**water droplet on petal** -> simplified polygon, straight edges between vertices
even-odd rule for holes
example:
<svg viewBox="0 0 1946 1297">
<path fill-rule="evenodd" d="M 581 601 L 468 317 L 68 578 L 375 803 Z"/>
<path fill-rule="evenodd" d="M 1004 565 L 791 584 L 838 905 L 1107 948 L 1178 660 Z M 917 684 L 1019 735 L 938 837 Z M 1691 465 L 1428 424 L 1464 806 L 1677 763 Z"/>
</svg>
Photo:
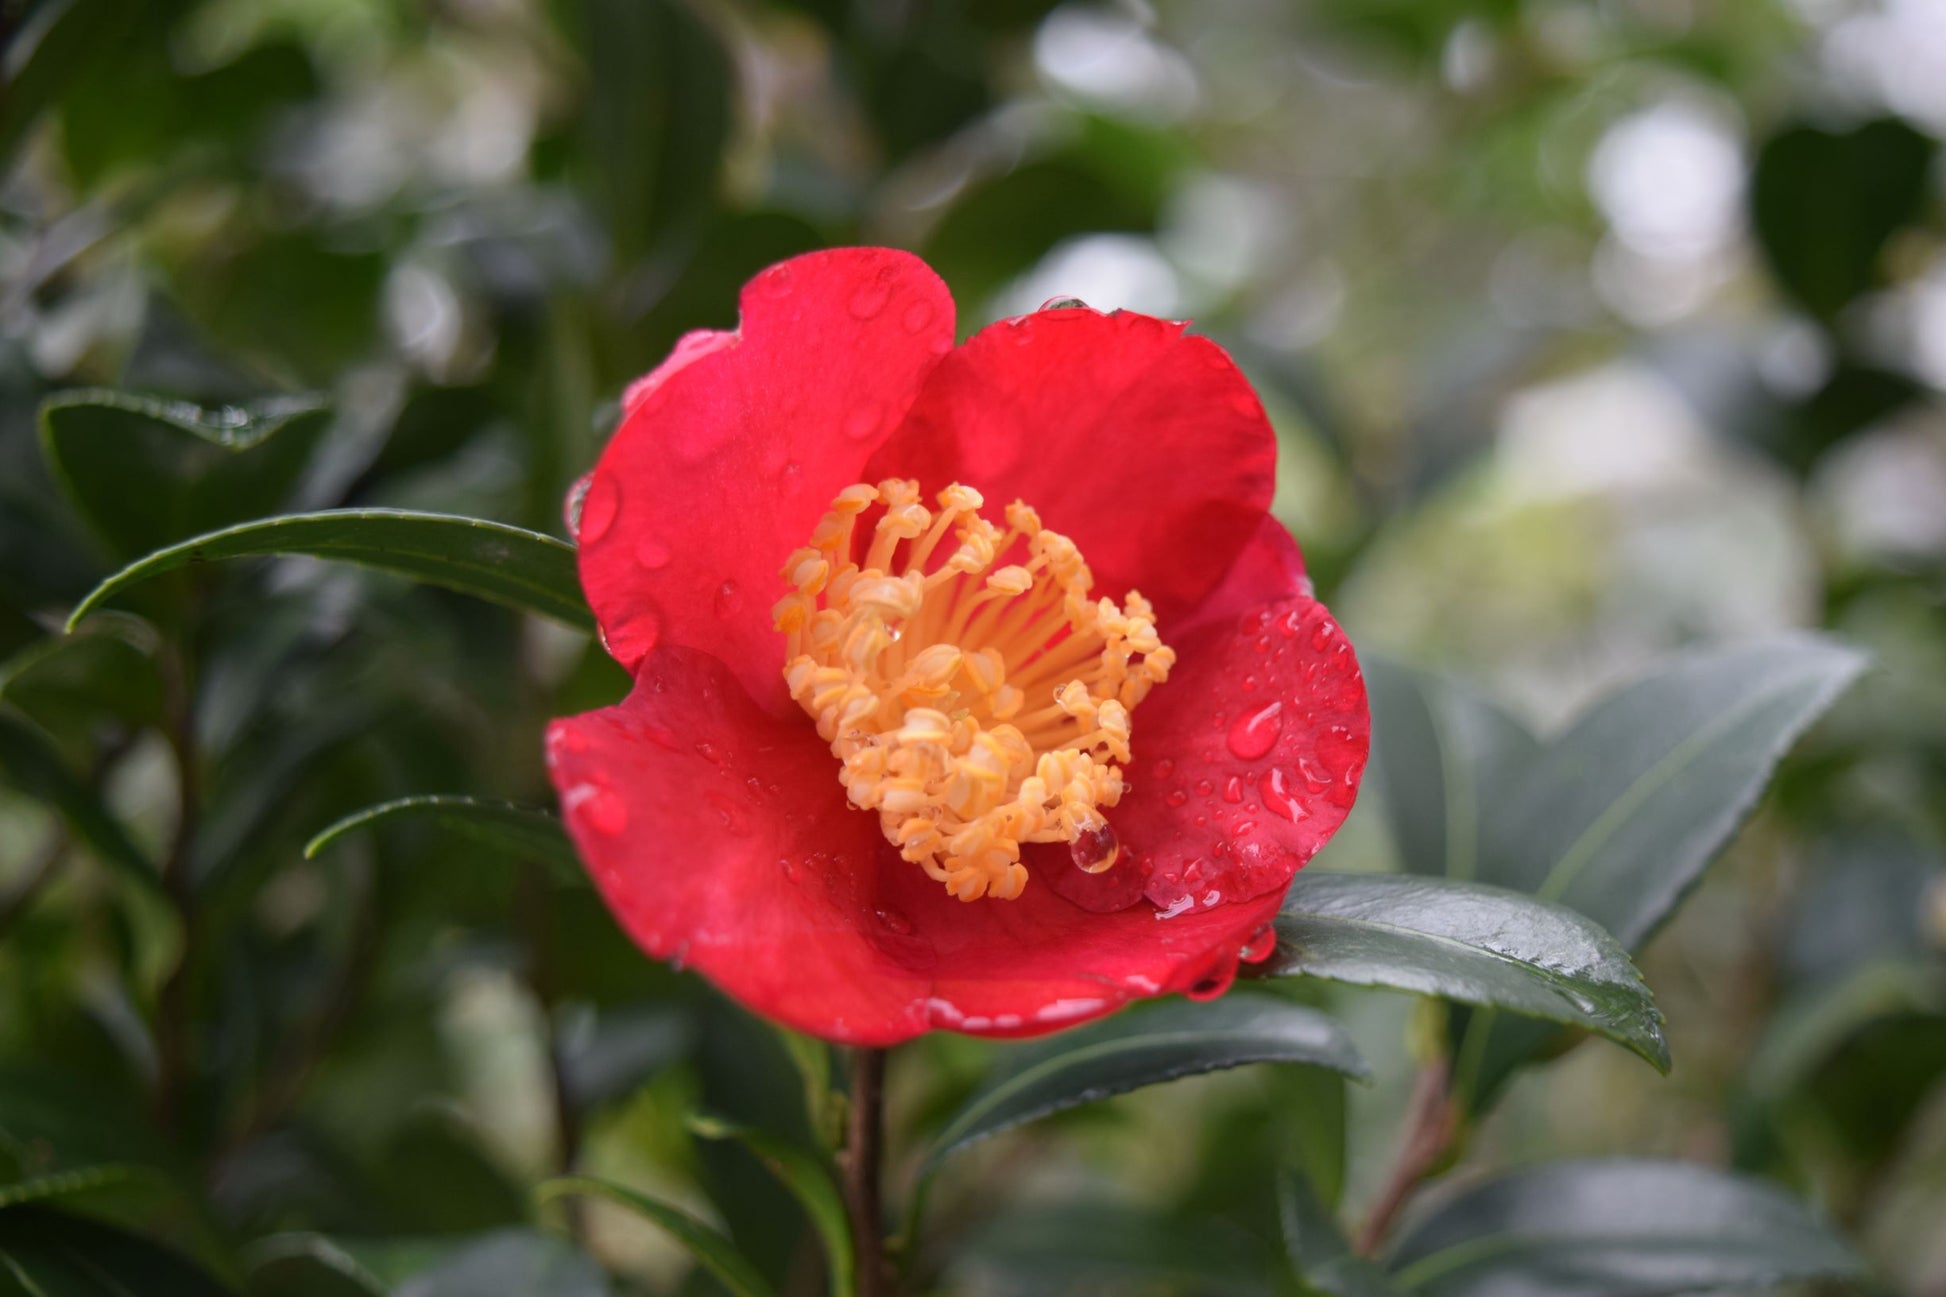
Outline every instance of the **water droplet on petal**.
<svg viewBox="0 0 1946 1297">
<path fill-rule="evenodd" d="M 1237 972 L 1237 963 L 1233 959 L 1227 965 L 1212 972 L 1197 982 L 1185 992 L 1187 998 L 1198 1001 L 1206 1001 L 1218 998 L 1230 989 L 1235 980 Z"/>
<path fill-rule="evenodd" d="M 781 857 L 778 862 L 780 871 L 787 882 L 795 883 L 798 879 L 798 864 L 792 857 Z"/>
<path fill-rule="evenodd" d="M 577 815 L 588 828 L 607 836 L 614 836 L 624 831 L 628 823 L 628 810 L 626 804 L 612 789 L 592 784 L 584 784 L 571 789 L 567 797 L 568 809 Z"/>
<path fill-rule="evenodd" d="M 867 402 L 852 409 L 843 420 L 843 431 L 846 436 L 856 440 L 868 439 L 878 432 L 882 419 L 882 410 L 877 404 Z"/>
<path fill-rule="evenodd" d="M 901 318 L 902 325 L 909 334 L 917 334 L 925 329 L 933 320 L 935 311 L 931 302 L 920 298 L 911 303 L 904 312 Z"/>
<path fill-rule="evenodd" d="M 1265 925 L 1249 938 L 1240 950 L 1240 958 L 1243 962 L 1256 963 L 1266 958 L 1274 951 L 1276 944 L 1276 933 L 1273 926 Z"/>
<path fill-rule="evenodd" d="M 1236 775 L 1230 775 L 1225 783 L 1222 795 L 1225 802 L 1232 804 L 1240 804 L 1243 799 L 1243 785 L 1241 777 Z"/>
<path fill-rule="evenodd" d="M 672 552 L 667 544 L 655 536 L 649 535 L 641 538 L 635 546 L 634 553 L 637 562 L 646 569 L 655 570 L 665 567 L 672 559 Z"/>
<path fill-rule="evenodd" d="M 914 927 L 910 919 L 896 908 L 881 907 L 875 910 L 875 916 L 879 923 L 892 932 L 902 936 L 910 936 L 914 931 Z"/>
<path fill-rule="evenodd" d="M 694 744 L 695 751 L 706 760 L 713 764 L 721 764 L 721 758 L 714 745 L 706 741 L 701 741 Z"/>
<path fill-rule="evenodd" d="M 1314 794 L 1323 791 L 1331 782 L 1329 775 L 1319 770 L 1306 758 L 1300 757 L 1297 762 L 1298 772 L 1303 779 L 1308 791 Z"/>
<path fill-rule="evenodd" d="M 888 266 L 871 282 L 860 286 L 854 293 L 849 303 L 849 310 L 854 317 L 861 320 L 869 320 L 880 314 L 885 308 L 892 294 L 892 269 Z"/>
<path fill-rule="evenodd" d="M 1294 822 L 1309 818 L 1309 813 L 1287 782 L 1284 772 L 1281 768 L 1273 768 L 1262 776 L 1259 782 L 1259 791 L 1266 807 L 1283 818 Z"/>
<path fill-rule="evenodd" d="M 1174 788 L 1166 795 L 1165 800 L 1169 806 L 1179 808 L 1186 804 L 1187 795 L 1181 788 Z"/>
<path fill-rule="evenodd" d="M 1173 774 L 1175 766 L 1174 761 L 1166 757 L 1154 763 L 1153 772 L 1157 779 L 1167 779 Z"/>
<path fill-rule="evenodd" d="M 1260 759 L 1271 751 L 1281 734 L 1283 702 L 1275 701 L 1265 706 L 1241 715 L 1228 732 L 1227 745 L 1234 756 L 1241 760 L 1252 761 Z"/>
<path fill-rule="evenodd" d="M 1208 797 L 1212 795 L 1214 791 L 1214 785 L 1212 781 L 1208 779 L 1203 779 L 1198 781 L 1195 786 L 1195 790 L 1198 795 L 1204 797 Z"/>
<path fill-rule="evenodd" d="M 587 487 L 581 494 L 577 516 L 573 519 L 575 536 L 578 544 L 589 545 L 598 541 L 609 531 L 619 511 L 620 493 L 613 475 L 599 474 L 587 478 Z"/>
<path fill-rule="evenodd" d="M 1069 309 L 1088 309 L 1088 305 L 1084 300 L 1077 297 L 1066 295 L 1057 295 L 1046 299 L 1037 310 L 1042 311 L 1047 311 Z"/>
</svg>

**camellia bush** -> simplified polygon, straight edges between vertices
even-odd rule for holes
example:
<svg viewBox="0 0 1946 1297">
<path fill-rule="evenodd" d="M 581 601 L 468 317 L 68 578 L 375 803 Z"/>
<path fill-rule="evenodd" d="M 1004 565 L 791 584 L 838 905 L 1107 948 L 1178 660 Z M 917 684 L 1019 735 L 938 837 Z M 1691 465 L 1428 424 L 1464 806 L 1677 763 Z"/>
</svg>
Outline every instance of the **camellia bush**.
<svg viewBox="0 0 1946 1297">
<path fill-rule="evenodd" d="M 1495 1297 L 1938 1290 L 1946 1062 L 1942 533 L 1928 532 L 1924 448 L 1863 474 L 1880 549 L 1844 549 L 1844 491 L 1815 472 L 1934 402 L 1924 361 L 1873 349 L 1926 244 L 1932 137 L 1892 109 L 1852 127 L 1780 119 L 1722 206 L 1748 215 L 1709 273 L 1764 284 L 1791 318 L 1733 362 L 1654 313 L 1602 243 L 1616 331 L 1533 305 L 1505 252 L 1480 302 L 1572 341 L 1507 382 L 1500 440 L 1471 436 L 1457 396 L 1399 424 L 1399 387 L 1431 353 L 1392 259 L 1455 260 L 1335 229 L 1337 293 L 1388 299 L 1398 331 L 1303 324 L 1323 291 L 1244 228 L 1280 172 L 1222 96 L 1272 75 L 1205 16 L 1042 5 L 263 4 L 64 0 L 8 11 L 0 389 L 0 1297 L 517 1297 L 1162 1294 Z M 1655 60 L 1754 106 L 1772 89 L 1741 51 L 1814 39 L 1791 20 L 1689 16 L 1679 59 L 1654 4 L 1593 18 L 1611 67 L 1532 14 L 1321 4 L 1300 29 L 1242 5 L 1226 21 L 1267 48 L 1370 60 L 1400 101 L 1471 104 L 1450 145 L 1517 178 L 1577 147 L 1599 201 L 1625 142 L 1581 140 L 1588 114 Z M 1682 399 L 1752 424 L 1730 469 L 1666 431 Z M 1602 346 L 1624 356 L 1558 435 L 1559 367 Z M 1760 400 L 1731 382 L 1811 348 L 1823 376 Z M 1045 277 L 1108 265 L 1134 301 L 1040 295 Z M 1586 206 L 1499 218 L 1554 258 Z M 1153 305 L 1154 271 L 1208 322 Z M 1342 109 L 1365 81 L 1312 90 Z"/>
</svg>

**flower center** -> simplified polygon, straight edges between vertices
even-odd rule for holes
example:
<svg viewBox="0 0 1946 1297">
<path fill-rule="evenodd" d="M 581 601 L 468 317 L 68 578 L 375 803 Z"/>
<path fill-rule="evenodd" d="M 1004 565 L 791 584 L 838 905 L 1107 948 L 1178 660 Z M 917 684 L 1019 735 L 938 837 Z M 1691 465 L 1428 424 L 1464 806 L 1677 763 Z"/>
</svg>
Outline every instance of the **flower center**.
<svg viewBox="0 0 1946 1297">
<path fill-rule="evenodd" d="M 1159 640 L 1150 604 L 1132 589 L 1122 603 L 1090 597 L 1093 576 L 1072 540 L 1043 527 L 1034 509 L 1018 501 L 1005 509 L 1006 529 L 981 517 L 981 493 L 956 483 L 939 492 L 937 512 L 923 506 L 918 482 L 896 479 L 847 487 L 781 572 L 793 591 L 774 607 L 775 626 L 789 636 L 785 682 L 843 765 L 839 777 L 853 805 L 878 812 L 886 839 L 960 900 L 1019 897 L 1028 879 L 1021 844 L 1066 842 L 1078 866 L 1097 873 L 1113 866 L 1121 849 L 1102 811 L 1117 804 L 1124 789 L 1121 765 L 1130 761 L 1131 712 L 1169 672 L 1176 654 Z M 861 534 L 861 518 L 880 509 L 869 536 Z"/>
</svg>

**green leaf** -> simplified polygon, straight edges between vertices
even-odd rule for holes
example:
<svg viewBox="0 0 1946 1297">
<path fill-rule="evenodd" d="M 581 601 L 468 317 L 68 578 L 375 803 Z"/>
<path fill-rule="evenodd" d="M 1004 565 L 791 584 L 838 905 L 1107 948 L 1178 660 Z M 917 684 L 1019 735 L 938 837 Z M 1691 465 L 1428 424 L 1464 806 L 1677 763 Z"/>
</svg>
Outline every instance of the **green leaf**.
<svg viewBox="0 0 1946 1297">
<path fill-rule="evenodd" d="M 684 1210 L 618 1184 L 588 1176 L 568 1176 L 546 1181 L 535 1190 L 541 1203 L 573 1194 L 589 1195 L 603 1198 L 633 1211 L 661 1227 L 685 1247 L 705 1269 L 737 1297 L 771 1297 L 771 1286 L 724 1234 Z"/>
<path fill-rule="evenodd" d="M 1785 750 L 1865 668 L 1864 655 L 1825 637 L 1793 633 L 1734 649 L 1685 654 L 1653 675 L 1610 695 L 1546 748 L 1501 796 L 1492 799 L 1483 832 L 1482 879 L 1564 904 L 1600 923 L 1628 949 L 1638 949 L 1670 915 L 1753 808 Z M 1520 1064 L 1556 1038 L 1532 1023 L 1495 1022 L 1491 1014 L 1469 1016 L 1455 1023 L 1457 1092 L 1476 1107 L 1489 1099 Z"/>
<path fill-rule="evenodd" d="M 1271 1283 L 1277 1266 L 1264 1241 L 1220 1218 L 1176 1216 L 1110 1201 L 1022 1202 L 986 1220 L 955 1252 L 945 1291 L 1006 1294 L 1010 1297 L 1073 1297 L 1077 1294 L 1169 1294 L 1173 1297 L 1267 1297 L 1284 1289 Z"/>
<path fill-rule="evenodd" d="M 14 157 L 22 136 L 42 111 L 57 101 L 74 78 L 132 24 L 141 10 L 141 0 L 43 0 L 10 36 L 3 69 L 7 92 L 0 100 L 0 156 Z"/>
<path fill-rule="evenodd" d="M 996 1072 L 950 1120 L 930 1150 L 921 1177 L 930 1177 L 948 1157 L 978 1140 L 1083 1104 L 1179 1078 L 1263 1062 L 1307 1064 L 1363 1078 L 1369 1070 L 1339 1023 L 1314 1009 L 1243 990 L 1211 1003 L 1177 1000 L 1134 1009 L 1007 1054 Z"/>
<path fill-rule="evenodd" d="M 1845 1242 L 1801 1204 L 1765 1183 L 1686 1163 L 1630 1160 L 1556 1162 L 1491 1180 L 1449 1199 L 1411 1227 L 1387 1260 L 1397 1285 L 1423 1297 L 1511 1297 L 1544 1293 L 1554 1297 L 1611 1297 L 1765 1287 L 1810 1279 L 1860 1277 L 1865 1268 Z"/>
<path fill-rule="evenodd" d="M 1584 1027 L 1609 1037 L 1666 1071 L 1670 1063 L 1657 1009 L 1626 951 L 1599 926 L 1573 910 L 1501 888 L 1452 880 L 1395 875 L 1356 875 L 1306 871 L 1294 880 L 1277 921 L 1278 949 L 1263 968 L 1267 976 L 1302 976 L 1410 991 Z"/>
<path fill-rule="evenodd" d="M 1299 1173 L 1285 1173 L 1278 1181 L 1281 1232 L 1288 1257 L 1307 1291 L 1332 1297 L 1394 1297 L 1395 1291 L 1381 1268 L 1356 1254 L 1307 1177 Z"/>
<path fill-rule="evenodd" d="M 26 645 L 0 665 L 0 696 L 59 733 L 88 733 L 92 719 L 105 715 L 132 725 L 160 725 L 163 720 L 162 689 L 152 660 L 159 640 L 154 627 L 140 617 L 116 612 L 103 612 L 86 619 L 72 635 L 56 633 Z M 73 731 L 60 722 L 76 720 Z"/>
<path fill-rule="evenodd" d="M 69 619 L 70 629 L 91 610 L 125 590 L 159 574 L 196 564 L 250 556 L 304 555 L 359 564 L 472 595 L 585 630 L 593 630 L 593 619 L 579 590 L 573 548 L 549 536 L 485 520 L 400 510 L 334 510 L 268 518 L 197 537 L 151 554 L 109 577 L 85 598 Z"/>
<path fill-rule="evenodd" d="M 500 801 L 455 795 L 426 795 L 397 799 L 365 808 L 342 818 L 317 833 L 304 847 L 305 858 L 312 858 L 345 835 L 360 830 L 403 823 L 422 823 L 518 859 L 539 861 L 565 869 L 577 878 L 582 876 L 579 860 L 557 817 L 540 810 Z"/>
<path fill-rule="evenodd" d="M 328 1238 L 317 1234 L 293 1233 L 270 1236 L 253 1244 L 247 1253 L 248 1273 L 247 1291 L 251 1297 L 388 1297 L 388 1287 L 353 1255 Z"/>
<path fill-rule="evenodd" d="M 95 791 L 69 769 L 52 739 L 36 725 L 12 709 L 0 705 L 0 769 L 17 789 L 48 804 L 61 815 L 71 831 L 116 871 L 159 896 L 162 892 L 159 874 Z"/>
<path fill-rule="evenodd" d="M 397 1282 L 394 1291 L 414 1297 L 473 1297 L 489 1293 L 497 1297 L 610 1297 L 612 1289 L 605 1274 L 593 1259 L 566 1240 L 528 1228 L 506 1228 L 467 1238 L 463 1245 L 446 1253 L 429 1266 L 411 1266 L 409 1279 Z"/>
<path fill-rule="evenodd" d="M 179 1254 L 139 1237 L 95 1222 L 30 1205 L 0 1210 L 0 1281 L 13 1281 L 3 1291 L 50 1297 L 127 1297 L 138 1292 L 143 1297 L 234 1297 L 229 1288 Z"/>
<path fill-rule="evenodd" d="M 1903 121 L 1885 117 L 1839 133 L 1804 124 L 1788 127 L 1766 141 L 1757 155 L 1749 193 L 1756 239 L 1784 287 L 1815 315 L 1830 321 L 1849 303 L 1881 281 L 1881 254 L 1896 231 L 1923 218 L 1930 165 L 1937 146 L 1931 138 Z"/>
<path fill-rule="evenodd" d="M 184 402 L 101 389 L 61 392 L 42 403 L 40 418 L 43 447 L 54 472 L 79 511 L 119 557 L 137 555 L 277 509 L 292 492 L 331 416 L 326 404 L 316 396 L 277 397 L 248 405 L 208 409 Z"/>
<path fill-rule="evenodd" d="M 1479 874 L 1480 829 L 1492 799 L 1537 756 L 1541 745 L 1516 721 L 1478 694 L 1454 682 L 1408 669 L 1379 658 L 1364 662 L 1374 732 L 1373 768 L 1402 866 L 1412 873 L 1471 880 Z"/>
<path fill-rule="evenodd" d="M 700 1116 L 689 1123 L 698 1135 L 711 1139 L 733 1139 L 747 1147 L 793 1194 L 818 1232 L 826 1255 L 830 1293 L 852 1293 L 856 1266 L 847 1208 L 835 1179 L 822 1160 L 803 1149 L 763 1132 Z"/>
</svg>

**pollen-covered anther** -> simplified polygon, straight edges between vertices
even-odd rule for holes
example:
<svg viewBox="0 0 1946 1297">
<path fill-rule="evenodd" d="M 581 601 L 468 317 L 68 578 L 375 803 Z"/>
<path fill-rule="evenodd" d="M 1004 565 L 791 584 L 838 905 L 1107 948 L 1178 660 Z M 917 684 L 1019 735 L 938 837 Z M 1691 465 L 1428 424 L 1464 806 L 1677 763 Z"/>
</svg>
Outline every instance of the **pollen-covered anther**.
<svg viewBox="0 0 1946 1297">
<path fill-rule="evenodd" d="M 1004 509 L 1005 529 L 981 516 L 981 493 L 957 482 L 937 494 L 938 510 L 926 507 L 917 481 L 894 479 L 847 487 L 780 571 L 790 590 L 774 607 L 774 624 L 789 638 L 784 680 L 841 763 L 839 779 L 853 805 L 878 813 L 887 841 L 960 900 L 1018 898 L 1029 881 L 1021 844 L 1066 842 L 1078 867 L 1096 873 L 1113 867 L 1122 850 L 1105 816 L 1125 790 L 1121 767 L 1131 759 L 1132 711 L 1168 674 L 1176 656 L 1157 635 L 1152 606 L 1133 590 L 1120 603 L 1092 594 L 1093 577 L 1077 546 L 1019 500 Z"/>
</svg>

